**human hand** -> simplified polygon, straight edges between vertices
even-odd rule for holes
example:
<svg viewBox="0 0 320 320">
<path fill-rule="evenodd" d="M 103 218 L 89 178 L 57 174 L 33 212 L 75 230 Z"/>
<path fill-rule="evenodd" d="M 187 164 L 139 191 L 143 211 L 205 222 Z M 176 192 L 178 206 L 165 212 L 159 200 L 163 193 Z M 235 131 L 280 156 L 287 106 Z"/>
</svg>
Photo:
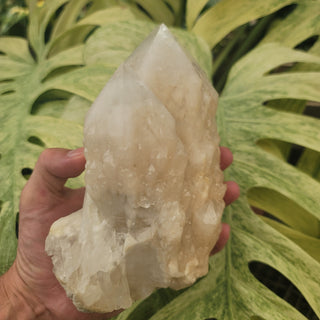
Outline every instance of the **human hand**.
<svg viewBox="0 0 320 320">
<path fill-rule="evenodd" d="M 226 206 L 230 205 L 233 202 L 238 199 L 239 195 L 240 195 L 240 191 L 239 187 L 237 183 L 233 181 L 227 181 L 226 184 L 227 187 L 224 199 Z M 211 252 L 212 255 L 217 253 L 222 250 L 225 246 L 229 238 L 230 234 L 230 227 L 227 223 L 223 223 L 219 238 L 215 246 Z M 224 147 L 220 147 L 220 151 L 221 157 L 220 166 L 223 171 L 232 164 L 233 160 L 233 156 L 231 152 L 228 148 Z"/>
<path fill-rule="evenodd" d="M 18 306 L 16 305 L 12 313 L 2 318 L 0 313 L 0 319 L 60 319 L 72 320 L 105 319 L 114 316 L 117 312 L 106 314 L 92 314 L 79 312 L 75 307 L 53 274 L 51 258 L 45 253 L 45 240 L 53 222 L 81 208 L 83 204 L 84 188 L 73 190 L 63 186 L 68 178 L 76 177 L 84 170 L 85 160 L 82 148 L 70 152 L 64 149 L 47 149 L 41 154 L 32 174 L 21 194 L 20 203 L 19 234 L 17 255 L 14 264 L 7 273 L 3 276 L 2 283 L 5 288 L 4 290 L 13 304 L 17 304 L 14 297 L 18 297 Z"/>
<path fill-rule="evenodd" d="M 82 148 L 71 151 L 60 149 L 47 149 L 41 155 L 30 178 L 21 195 L 20 206 L 19 238 L 17 256 L 13 265 L 7 273 L 2 278 L 2 284 L 8 297 L 13 295 L 21 297 L 22 304 L 28 307 L 28 313 L 23 310 L 21 316 L 15 313 L 10 319 L 66 319 L 70 320 L 105 319 L 112 317 L 119 312 L 104 314 L 91 314 L 79 312 L 68 297 L 52 272 L 52 262 L 45 252 L 45 239 L 53 222 L 81 208 L 83 204 L 84 188 L 73 190 L 64 186 L 68 178 L 76 177 L 84 170 L 85 160 Z M 227 189 L 224 201 L 229 204 L 239 196 L 239 189 L 236 183 L 227 181 Z M 230 229 L 228 225 L 224 224 L 218 241 L 213 251 L 215 253 L 222 249 L 228 240 Z M 227 168 L 232 163 L 232 155 L 229 149 L 221 147 L 221 169 Z M 13 312 L 20 312 L 18 308 Z"/>
</svg>

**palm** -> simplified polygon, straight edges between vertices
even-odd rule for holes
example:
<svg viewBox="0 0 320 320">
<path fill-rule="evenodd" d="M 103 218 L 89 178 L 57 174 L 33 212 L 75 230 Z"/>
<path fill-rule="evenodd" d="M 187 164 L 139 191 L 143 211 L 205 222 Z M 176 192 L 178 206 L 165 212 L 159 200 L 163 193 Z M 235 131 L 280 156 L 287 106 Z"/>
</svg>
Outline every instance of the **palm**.
<svg viewBox="0 0 320 320">
<path fill-rule="evenodd" d="M 46 254 L 44 248 L 46 236 L 52 223 L 57 219 L 76 210 L 82 206 L 82 190 L 71 192 L 65 188 L 66 193 L 62 193 L 60 197 L 55 197 L 46 205 L 39 204 L 33 208 L 24 209 L 24 194 L 22 197 L 20 211 L 25 213 L 21 217 L 20 224 L 19 245 L 18 249 L 17 262 L 20 274 L 24 274 L 24 280 L 29 287 L 33 288 L 34 293 L 42 300 L 45 305 L 50 305 L 50 307 L 59 319 L 66 317 L 71 320 L 74 319 L 88 319 L 93 316 L 78 312 L 55 277 L 52 271 L 52 263 L 50 258 Z M 29 217 L 37 213 L 38 219 L 33 219 Z M 31 245 L 33 250 L 29 250 Z M 106 316 L 100 315 L 101 318 Z"/>
</svg>

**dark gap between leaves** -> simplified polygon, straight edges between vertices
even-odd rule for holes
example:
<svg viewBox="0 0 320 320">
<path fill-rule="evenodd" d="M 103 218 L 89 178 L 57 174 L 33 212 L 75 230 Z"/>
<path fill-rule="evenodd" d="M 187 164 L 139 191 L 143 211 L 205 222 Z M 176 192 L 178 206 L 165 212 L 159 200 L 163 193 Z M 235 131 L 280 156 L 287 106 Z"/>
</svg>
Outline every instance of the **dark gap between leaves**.
<svg viewBox="0 0 320 320">
<path fill-rule="evenodd" d="M 39 138 L 35 136 L 31 136 L 26 140 L 29 142 L 36 145 L 43 147 L 45 147 L 45 143 Z"/>
<path fill-rule="evenodd" d="M 65 91 L 59 90 L 49 90 L 40 95 L 34 102 L 31 108 L 31 110 L 30 112 L 32 115 L 37 114 L 37 113 L 44 103 L 47 103 L 48 101 L 63 100 L 67 100 L 73 95 Z"/>
<path fill-rule="evenodd" d="M 296 44 L 295 49 L 305 51 L 309 51 L 317 41 L 319 38 L 319 36 L 317 35 L 315 35 L 308 38 L 297 45 Z"/>
<path fill-rule="evenodd" d="M 288 162 L 293 165 L 296 165 L 298 161 L 303 153 L 305 149 L 305 148 L 299 145 L 293 144 L 290 151 L 288 159 Z"/>
<path fill-rule="evenodd" d="M 153 20 L 153 18 L 147 10 L 141 5 L 137 3 L 136 4 L 137 6 L 139 10 L 140 10 L 149 17 L 149 18 Z"/>
<path fill-rule="evenodd" d="M 95 27 L 92 27 L 91 31 L 88 32 L 83 41 L 85 44 L 86 42 L 97 29 L 101 27 L 97 26 L 93 26 Z"/>
<path fill-rule="evenodd" d="M 298 4 L 292 4 L 288 5 L 284 7 L 277 11 L 277 17 L 281 19 L 284 19 L 294 11 L 298 6 Z"/>
<path fill-rule="evenodd" d="M 277 74 L 286 73 L 288 71 L 298 63 L 295 62 L 291 62 L 275 67 L 273 70 L 272 68 L 269 72 L 265 73 L 269 75 L 273 74 Z"/>
<path fill-rule="evenodd" d="M 9 90 L 1 93 L 2 96 L 11 94 L 15 93 L 15 90 Z"/>
<path fill-rule="evenodd" d="M 33 171 L 31 168 L 23 168 L 21 171 L 22 176 L 27 180 L 29 179 Z"/>
<path fill-rule="evenodd" d="M 268 212 L 265 211 L 259 208 L 252 206 L 251 207 L 252 211 L 258 215 L 265 217 L 266 217 L 288 227 L 291 227 L 289 226 L 281 220 Z"/>
<path fill-rule="evenodd" d="M 53 17 L 49 22 L 46 27 L 44 35 L 44 39 L 45 43 L 48 43 L 50 40 L 54 25 L 53 26 L 52 21 L 56 21 L 58 20 L 60 15 L 62 14 L 63 10 L 67 5 L 68 4 L 62 4 L 56 11 L 53 16 Z"/>
<path fill-rule="evenodd" d="M 314 117 L 320 119 L 320 103 L 315 101 L 308 101 L 306 105 L 306 107 L 303 114 L 309 116 Z"/>
<path fill-rule="evenodd" d="M 15 81 L 12 79 L 2 79 L 4 80 L 0 80 L 0 84 L 3 83 L 9 83 Z M 1 52 L 0 54 L 1 56 Z"/>
<path fill-rule="evenodd" d="M 273 99 L 267 100 L 263 102 L 263 106 L 266 106 L 267 108 L 281 112 L 285 112 L 298 114 L 302 114 L 306 107 L 306 101 L 292 98 L 293 99 L 287 98 L 283 99 L 279 98 L 281 99 Z"/>
<path fill-rule="evenodd" d="M 16 237 L 18 240 L 19 234 L 19 212 L 17 212 L 16 217 L 16 222 L 15 227 Z"/>
<path fill-rule="evenodd" d="M 175 14 L 174 10 L 172 6 L 168 1 L 164 1 L 164 3 L 170 11 L 174 14 Z"/>
<path fill-rule="evenodd" d="M 29 52 L 31 56 L 34 60 L 36 63 L 37 61 L 37 57 L 36 53 L 30 44 L 28 44 L 28 46 Z"/>
<path fill-rule="evenodd" d="M 275 21 L 284 19 L 288 15 L 294 11 L 298 4 L 292 4 L 282 8 L 276 12 L 259 19 L 250 22 L 234 30 L 223 39 L 213 50 L 214 61 L 213 68 L 214 72 L 212 80 L 214 86 L 219 93 L 223 91 L 229 72 L 232 66 L 243 56 L 253 48 L 257 46 L 266 33 Z M 200 14 L 200 16 L 209 8 L 204 6 L 204 10 Z M 210 1 L 207 6 L 210 5 Z"/>
<path fill-rule="evenodd" d="M 273 139 L 262 139 L 256 142 L 257 147 L 258 146 L 263 150 L 266 152 L 273 154 L 272 150 L 268 150 L 268 142 L 272 143 L 273 142 L 278 142 L 283 145 L 281 146 L 284 148 L 286 148 L 286 144 L 287 144 L 289 149 L 284 154 L 280 156 L 281 151 L 280 150 L 281 147 L 279 146 L 279 152 L 278 150 L 279 155 L 279 159 L 288 163 L 294 166 L 296 166 L 300 158 L 303 154 L 306 148 L 302 146 L 295 144 L 288 143 L 284 141 Z M 275 148 L 274 152 L 276 152 Z M 285 157 L 284 159 L 281 157 Z"/>
<path fill-rule="evenodd" d="M 54 78 L 55 76 L 64 75 L 69 72 L 73 71 L 80 68 L 84 66 L 85 65 L 69 65 L 71 66 L 66 66 L 60 67 L 55 69 L 49 73 L 42 79 L 41 78 L 41 83 L 43 83 L 51 78 Z"/>
<path fill-rule="evenodd" d="M 273 268 L 266 264 L 257 261 L 253 261 L 248 264 L 250 272 L 252 273 L 254 277 L 258 280 L 264 285 L 271 290 L 278 296 L 290 304 L 306 317 L 310 320 L 319 320 L 319 319 L 311 307 L 302 294 L 294 284 L 277 270 Z"/>
<path fill-rule="evenodd" d="M 84 5 L 80 10 L 76 19 L 76 22 L 78 22 L 85 17 L 89 9 L 93 6 L 94 2 L 95 1 L 90 1 Z"/>
</svg>

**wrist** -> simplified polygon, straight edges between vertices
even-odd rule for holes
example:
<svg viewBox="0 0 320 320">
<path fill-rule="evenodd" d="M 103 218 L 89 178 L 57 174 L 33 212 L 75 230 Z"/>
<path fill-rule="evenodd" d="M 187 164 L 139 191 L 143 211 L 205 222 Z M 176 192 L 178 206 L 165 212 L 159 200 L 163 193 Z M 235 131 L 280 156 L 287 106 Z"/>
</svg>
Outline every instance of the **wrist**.
<svg viewBox="0 0 320 320">
<path fill-rule="evenodd" d="M 24 282 L 19 275 L 14 264 L 8 271 L 7 273 L 0 277 L 0 320 L 13 320 L 17 319 L 26 320 L 45 320 L 50 319 L 49 314 L 45 307 L 37 297 L 33 295 L 31 290 Z"/>
</svg>

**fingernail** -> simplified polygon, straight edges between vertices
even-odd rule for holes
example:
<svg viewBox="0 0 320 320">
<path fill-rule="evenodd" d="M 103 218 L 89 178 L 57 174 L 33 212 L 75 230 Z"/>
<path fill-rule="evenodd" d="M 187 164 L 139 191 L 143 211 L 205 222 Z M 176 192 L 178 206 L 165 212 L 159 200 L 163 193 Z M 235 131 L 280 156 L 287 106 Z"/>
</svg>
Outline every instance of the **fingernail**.
<svg viewBox="0 0 320 320">
<path fill-rule="evenodd" d="M 79 148 L 72 150 L 67 153 L 67 156 L 70 158 L 76 158 L 82 156 L 83 156 L 84 150 L 84 148 L 82 147 L 80 148 Z"/>
</svg>

